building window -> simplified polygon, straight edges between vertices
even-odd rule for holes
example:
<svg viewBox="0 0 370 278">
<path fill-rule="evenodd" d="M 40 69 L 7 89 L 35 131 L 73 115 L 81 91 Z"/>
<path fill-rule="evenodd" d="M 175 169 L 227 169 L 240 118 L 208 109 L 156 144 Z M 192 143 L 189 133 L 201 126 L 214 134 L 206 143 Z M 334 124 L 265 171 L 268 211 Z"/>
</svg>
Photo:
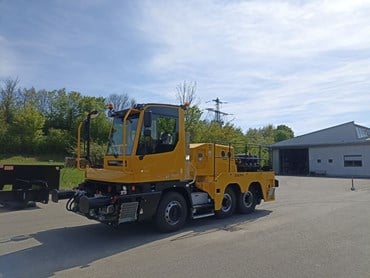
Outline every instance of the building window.
<svg viewBox="0 0 370 278">
<path fill-rule="evenodd" d="M 356 127 L 357 134 L 357 138 L 359 139 L 366 138 L 370 136 L 370 130 L 366 128 Z"/>
<path fill-rule="evenodd" d="M 344 155 L 344 167 L 362 167 L 362 155 Z"/>
<path fill-rule="evenodd" d="M 321 159 L 317 159 L 317 163 L 321 163 Z"/>
<path fill-rule="evenodd" d="M 333 159 L 328 159 L 328 163 L 333 163 Z"/>
</svg>

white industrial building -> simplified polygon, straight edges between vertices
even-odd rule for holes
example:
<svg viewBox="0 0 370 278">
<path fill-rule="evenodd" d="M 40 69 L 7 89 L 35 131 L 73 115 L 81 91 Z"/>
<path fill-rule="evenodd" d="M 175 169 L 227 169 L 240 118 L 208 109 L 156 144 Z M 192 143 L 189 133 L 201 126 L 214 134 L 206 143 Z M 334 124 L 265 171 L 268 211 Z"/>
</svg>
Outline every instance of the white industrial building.
<svg viewBox="0 0 370 278">
<path fill-rule="evenodd" d="M 358 125 L 353 122 L 350 122 L 314 132 L 276 143 L 271 145 L 273 157 L 272 161 L 274 170 L 277 174 L 286 175 L 321 175 L 334 176 L 357 177 L 370 177 L 370 128 Z"/>
</svg>

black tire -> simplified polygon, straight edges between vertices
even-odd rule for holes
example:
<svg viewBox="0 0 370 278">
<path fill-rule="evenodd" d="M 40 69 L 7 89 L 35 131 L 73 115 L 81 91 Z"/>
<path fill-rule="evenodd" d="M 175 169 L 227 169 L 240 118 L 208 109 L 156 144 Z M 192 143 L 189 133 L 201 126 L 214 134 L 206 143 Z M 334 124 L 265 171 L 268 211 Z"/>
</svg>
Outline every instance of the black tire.
<svg viewBox="0 0 370 278">
<path fill-rule="evenodd" d="M 236 206 L 236 197 L 235 193 L 231 188 L 227 188 L 225 191 L 222 203 L 222 206 L 220 210 L 216 211 L 215 212 L 216 217 L 219 218 L 225 218 L 229 217 L 235 212 Z"/>
<path fill-rule="evenodd" d="M 244 214 L 248 214 L 253 212 L 258 202 L 259 195 L 258 191 L 255 187 L 251 186 L 246 192 L 242 193 L 239 194 L 238 199 L 238 212 Z"/>
<path fill-rule="evenodd" d="M 176 192 L 169 192 L 164 195 L 158 207 L 157 212 L 155 216 L 155 223 L 158 229 L 162 232 L 170 232 L 178 230 L 183 226 L 187 218 L 187 214 L 188 210 L 186 201 L 182 195 Z"/>
</svg>

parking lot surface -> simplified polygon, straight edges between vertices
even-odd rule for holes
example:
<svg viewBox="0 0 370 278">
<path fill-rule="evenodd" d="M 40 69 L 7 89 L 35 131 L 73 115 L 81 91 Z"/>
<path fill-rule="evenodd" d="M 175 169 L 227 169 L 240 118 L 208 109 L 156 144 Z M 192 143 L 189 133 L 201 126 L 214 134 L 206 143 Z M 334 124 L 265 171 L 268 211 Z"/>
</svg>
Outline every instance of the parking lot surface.
<svg viewBox="0 0 370 278">
<path fill-rule="evenodd" d="M 150 223 L 125 225 L 116 230 L 66 211 L 64 202 L 47 204 L 19 211 L 9 211 L 0 207 L 0 277 L 158 277 L 366 277 L 370 277 L 370 179 L 354 179 L 355 191 L 351 191 L 351 179 L 300 177 L 290 177 L 280 176 L 280 186 L 276 192 L 276 201 L 257 206 L 256 212 L 249 215 L 235 215 L 230 218 L 221 220 L 210 218 L 189 221 L 183 229 L 175 233 L 165 234 L 158 233 Z"/>
</svg>

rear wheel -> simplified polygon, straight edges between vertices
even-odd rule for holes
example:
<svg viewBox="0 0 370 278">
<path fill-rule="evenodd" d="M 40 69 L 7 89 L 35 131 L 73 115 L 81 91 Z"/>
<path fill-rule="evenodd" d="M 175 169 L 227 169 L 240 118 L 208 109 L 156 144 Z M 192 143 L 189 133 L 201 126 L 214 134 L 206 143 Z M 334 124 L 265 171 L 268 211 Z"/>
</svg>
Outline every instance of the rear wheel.
<svg viewBox="0 0 370 278">
<path fill-rule="evenodd" d="M 186 220 L 187 216 L 187 204 L 183 196 L 176 192 L 170 192 L 165 194 L 160 202 L 155 218 L 155 223 L 158 229 L 163 232 L 168 232 L 175 231 L 181 228 L 184 224 Z"/>
<path fill-rule="evenodd" d="M 259 196 L 258 195 L 258 190 L 254 187 L 250 187 L 249 190 L 243 193 L 240 193 L 238 197 L 238 212 L 245 214 L 246 214 L 250 213 L 254 211 L 256 206 L 257 205 Z"/>
<path fill-rule="evenodd" d="M 235 193 L 231 188 L 227 188 L 225 191 L 223 198 L 221 210 L 215 211 L 216 217 L 221 218 L 225 218 L 230 216 L 235 212 L 236 204 L 236 198 Z"/>
</svg>

